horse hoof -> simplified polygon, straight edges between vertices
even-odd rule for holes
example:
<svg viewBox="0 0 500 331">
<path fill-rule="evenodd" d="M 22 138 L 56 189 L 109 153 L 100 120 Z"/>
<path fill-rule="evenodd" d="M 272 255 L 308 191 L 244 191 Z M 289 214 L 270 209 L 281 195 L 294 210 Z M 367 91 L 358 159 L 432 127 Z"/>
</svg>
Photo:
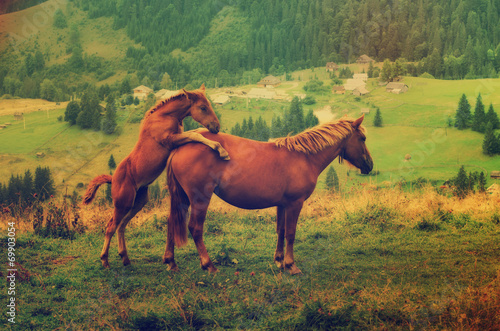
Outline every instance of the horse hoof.
<svg viewBox="0 0 500 331">
<path fill-rule="evenodd" d="M 276 260 L 274 261 L 276 265 L 279 269 L 283 269 L 284 267 L 283 263 L 281 262 L 283 261 Z"/>
<path fill-rule="evenodd" d="M 100 261 L 102 262 L 102 266 L 105 268 L 109 268 L 110 266 L 108 262 L 109 261 Z"/>
<path fill-rule="evenodd" d="M 127 258 L 123 260 L 123 265 L 126 266 L 130 265 L 131 263 L 129 259 Z"/>
<path fill-rule="evenodd" d="M 287 268 L 287 269 L 290 274 L 291 275 L 295 275 L 302 274 L 301 270 L 294 264 L 291 265 L 291 266 Z"/>
</svg>

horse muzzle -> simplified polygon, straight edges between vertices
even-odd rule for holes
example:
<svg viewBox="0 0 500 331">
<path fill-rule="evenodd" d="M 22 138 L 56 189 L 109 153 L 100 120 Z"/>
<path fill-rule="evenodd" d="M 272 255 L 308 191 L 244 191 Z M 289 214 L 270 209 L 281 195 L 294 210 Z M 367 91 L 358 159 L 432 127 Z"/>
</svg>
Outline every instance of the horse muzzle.
<svg viewBox="0 0 500 331">
<path fill-rule="evenodd" d="M 361 168 L 360 169 L 362 174 L 368 174 L 372 171 L 373 167 L 373 160 L 370 158 L 366 158 Z"/>
<path fill-rule="evenodd" d="M 217 123 L 215 123 L 211 122 L 213 123 L 209 123 L 206 127 L 211 133 L 216 134 L 220 131 L 220 125 Z"/>
</svg>

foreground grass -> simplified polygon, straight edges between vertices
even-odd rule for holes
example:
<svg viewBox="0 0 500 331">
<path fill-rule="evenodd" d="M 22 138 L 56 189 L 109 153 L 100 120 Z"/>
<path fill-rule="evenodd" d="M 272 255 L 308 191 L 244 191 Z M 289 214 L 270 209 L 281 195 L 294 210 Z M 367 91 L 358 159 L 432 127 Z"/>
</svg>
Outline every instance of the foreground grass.
<svg viewBox="0 0 500 331">
<path fill-rule="evenodd" d="M 125 330 L 196 329 L 333 329 L 498 329 L 500 306 L 500 211 L 498 198 L 478 195 L 460 201 L 437 194 L 433 191 L 411 194 L 386 190 L 374 192 L 362 191 L 346 199 L 333 195 L 315 194 L 305 205 L 298 227 L 295 252 L 297 265 L 304 271 L 302 275 L 292 277 L 277 268 L 272 260 L 275 245 L 274 216 L 272 211 L 238 211 L 216 200 L 205 225 L 205 243 L 219 270 L 216 275 L 200 270 L 197 251 L 191 241 L 187 247 L 176 250 L 176 258 L 181 271 L 172 273 L 161 262 L 165 241 L 167 209 L 155 208 L 144 212 L 128 227 L 127 242 L 132 265 L 124 268 L 116 254 L 116 238 L 113 242 L 109 270 L 102 269 L 99 259 L 104 224 L 110 211 L 104 208 L 81 211 L 87 220 L 87 232 L 72 240 L 42 238 L 28 231 L 28 221 L 19 220 L 16 257 L 19 272 L 16 285 L 17 327 L 21 329 L 121 329 Z M 0 295 L 5 303 L 7 286 L 2 282 Z M 2 265 L 6 265 L 6 254 L 1 255 Z M 4 318 L 3 325 L 13 328 Z M 6 247 L 6 236 L 1 244 Z"/>
</svg>

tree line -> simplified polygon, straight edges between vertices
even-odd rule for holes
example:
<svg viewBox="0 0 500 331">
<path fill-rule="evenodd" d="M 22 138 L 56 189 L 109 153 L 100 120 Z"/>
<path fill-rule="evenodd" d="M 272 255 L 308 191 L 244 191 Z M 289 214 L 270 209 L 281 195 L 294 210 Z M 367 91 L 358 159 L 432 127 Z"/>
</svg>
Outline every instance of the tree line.
<svg viewBox="0 0 500 331">
<path fill-rule="evenodd" d="M 497 114 L 494 109 L 492 104 L 488 107 L 488 111 L 486 113 L 481 94 L 478 94 L 475 106 L 474 113 L 471 112 L 471 106 L 465 94 L 463 94 L 460 99 L 456 112 L 454 125 L 460 130 L 463 130 L 469 128 L 477 132 L 483 133 L 485 134 L 482 147 L 483 147 L 483 153 L 491 156 L 496 154 L 500 154 L 500 135 L 495 134 L 495 130 L 500 129 L 500 121 Z"/>
<path fill-rule="evenodd" d="M 7 206 L 12 205 L 16 205 L 20 207 L 25 207 L 30 205 L 36 201 L 44 201 L 49 199 L 55 195 L 54 181 L 49 167 L 43 167 L 39 166 L 35 169 L 34 176 L 30 170 L 25 171 L 24 175 L 17 175 L 15 176 L 12 174 L 8 182 L 4 184 L 0 182 L 0 205 Z"/>
<path fill-rule="evenodd" d="M 270 127 L 261 116 L 254 122 L 254 121 L 251 115 L 248 119 L 244 118 L 241 124 L 237 122 L 231 129 L 230 134 L 250 139 L 261 141 L 267 141 L 271 138 L 275 138 L 298 134 L 308 128 L 313 127 L 319 124 L 319 121 L 311 109 L 305 116 L 302 102 L 298 97 L 294 97 L 291 102 L 289 108 L 284 113 L 283 118 L 278 115 L 274 116 Z"/>
</svg>

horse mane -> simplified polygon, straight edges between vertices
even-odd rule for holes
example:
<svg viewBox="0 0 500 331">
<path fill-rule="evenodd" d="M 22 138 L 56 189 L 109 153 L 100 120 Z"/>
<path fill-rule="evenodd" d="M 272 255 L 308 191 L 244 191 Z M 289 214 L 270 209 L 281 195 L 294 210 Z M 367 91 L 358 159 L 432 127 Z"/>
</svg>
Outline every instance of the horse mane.
<svg viewBox="0 0 500 331">
<path fill-rule="evenodd" d="M 152 114 L 156 111 L 162 108 L 168 104 L 173 101 L 178 100 L 185 98 L 188 98 L 192 100 L 197 100 L 199 96 L 199 92 L 195 91 L 192 91 L 188 92 L 182 89 L 178 91 L 178 93 L 158 102 L 150 109 L 146 112 L 144 118 L 145 118 Z"/>
<path fill-rule="evenodd" d="M 347 137 L 354 131 L 352 124 L 354 119 L 343 118 L 337 121 L 315 126 L 315 127 L 306 130 L 294 136 L 289 136 L 275 139 L 274 142 L 278 148 L 286 147 L 289 151 L 295 151 L 310 154 L 315 154 L 321 151 L 327 147 L 333 146 Z M 360 125 L 360 130 L 364 133 L 365 129 Z"/>
</svg>

